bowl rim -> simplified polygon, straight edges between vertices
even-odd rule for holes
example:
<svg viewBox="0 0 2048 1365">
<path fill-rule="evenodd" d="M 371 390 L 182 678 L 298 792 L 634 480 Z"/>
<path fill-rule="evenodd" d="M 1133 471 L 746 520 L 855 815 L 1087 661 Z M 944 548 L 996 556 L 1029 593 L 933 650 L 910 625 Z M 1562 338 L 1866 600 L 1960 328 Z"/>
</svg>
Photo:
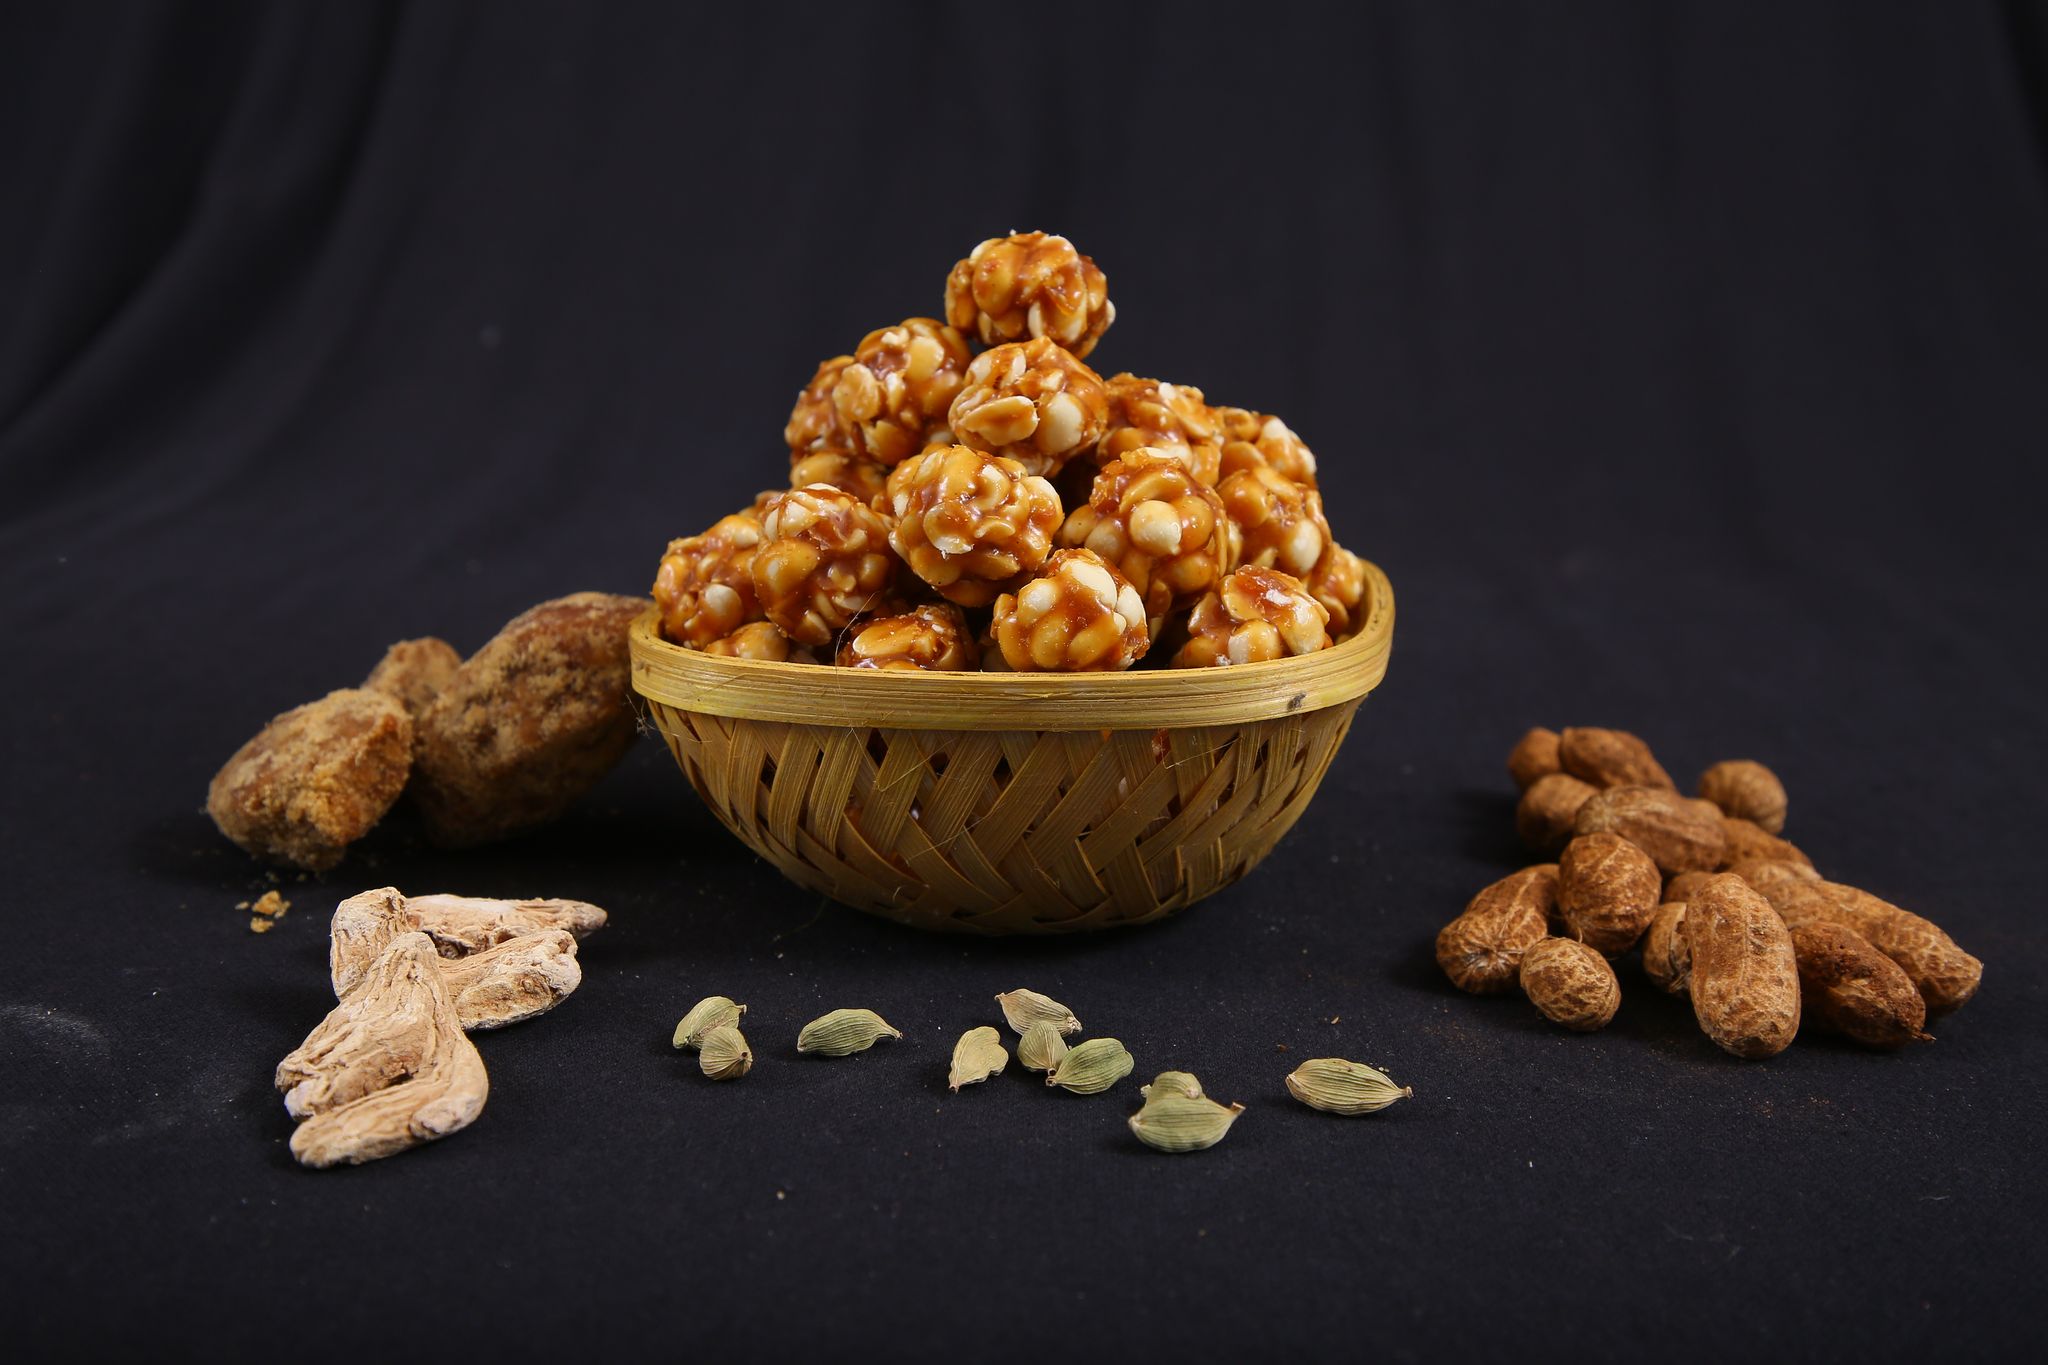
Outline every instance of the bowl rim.
<svg viewBox="0 0 2048 1365">
<path fill-rule="evenodd" d="M 629 633 L 632 687 L 641 697 L 691 713 L 794 724 L 929 730 L 1018 731 L 1086 731 L 1189 728 L 1270 719 L 1352 702 L 1373 690 L 1384 677 L 1391 648 L 1395 610 L 1392 585 L 1378 565 L 1364 560 L 1366 619 L 1350 638 L 1314 654 L 1241 666 L 1100 673 L 921 672 L 849 669 L 714 656 L 660 639 L 653 605 L 632 623 Z"/>
</svg>

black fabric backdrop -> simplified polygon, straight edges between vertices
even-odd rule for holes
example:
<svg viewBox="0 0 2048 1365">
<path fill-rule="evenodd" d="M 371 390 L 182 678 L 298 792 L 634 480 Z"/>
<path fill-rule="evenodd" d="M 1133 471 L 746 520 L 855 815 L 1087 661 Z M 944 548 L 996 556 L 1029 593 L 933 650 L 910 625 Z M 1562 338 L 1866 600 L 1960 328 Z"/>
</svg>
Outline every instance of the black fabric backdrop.
<svg viewBox="0 0 2048 1365">
<path fill-rule="evenodd" d="M 2040 8 L 1912 4 L 976 8 L 362 4 L 0 7 L 1 860 L 10 937 L 0 1007 L 0 1204 L 10 1352 L 342 1356 L 368 1349 L 1077 1358 L 1136 1355 L 1978 1357 L 2019 1353 L 2042 1325 L 2040 834 L 2043 388 L 2048 375 L 2048 25 Z M 1401 603 L 1393 665 L 1297 831 L 1252 878 L 1165 926 L 1081 941 L 976 943 L 917 935 L 799 893 L 719 829 L 650 741 L 565 822 L 516 844 L 456 856 L 431 850 L 401 814 L 331 876 L 282 881 L 293 911 L 264 938 L 232 907 L 271 883 L 206 821 L 205 780 L 268 715 L 360 677 L 389 639 L 438 632 L 468 650 L 530 602 L 580 588 L 643 591 L 661 545 L 780 477 L 779 424 L 812 365 L 882 322 L 938 309 L 943 271 L 982 236 L 1036 225 L 1068 233 L 1107 268 L 1121 316 L 1097 358 L 1285 415 L 1319 452 L 1338 535 L 1389 569 Z M 1726 755 L 1769 760 L 1793 791 L 1791 833 L 1833 873 L 1933 915 L 1990 964 L 1979 1000 L 1902 1056 L 1869 1055 L 1810 1032 L 1775 1061 L 1736 1063 L 1626 964 L 1621 1016 L 1598 1036 L 1564 1035 L 1519 1000 L 1458 997 L 1430 962 L 1433 930 L 1517 859 L 1502 755 L 1529 723 L 1626 725 L 1685 776 Z M 481 1121 L 449 1142 L 352 1172 L 297 1170 L 270 1068 L 325 1012 L 324 916 L 340 895 L 388 881 L 411 889 L 584 896 L 613 910 L 579 993 L 549 1018 L 481 1040 L 493 1088 Z M 1047 1094 L 1016 1075 L 949 1097 L 950 1041 L 1028 983 L 1132 1046 L 1142 1074 L 1101 1099 Z M 1124 1131 L 1138 1079 L 1174 1065 L 1249 1107 L 1227 1144 L 1197 1158 L 1156 1157 Z M 1417 1097 L 1375 1119 L 1340 1122 L 1293 1107 L 1279 1081 L 1300 1058 L 1329 1053 L 1384 1063 Z M 760 1063 L 744 1084 L 714 1088 L 666 1040 L 684 1006 L 712 990 L 745 999 Z M 877 1007 L 908 1036 L 851 1062 L 798 1062 L 795 1027 L 844 1003 Z"/>
</svg>

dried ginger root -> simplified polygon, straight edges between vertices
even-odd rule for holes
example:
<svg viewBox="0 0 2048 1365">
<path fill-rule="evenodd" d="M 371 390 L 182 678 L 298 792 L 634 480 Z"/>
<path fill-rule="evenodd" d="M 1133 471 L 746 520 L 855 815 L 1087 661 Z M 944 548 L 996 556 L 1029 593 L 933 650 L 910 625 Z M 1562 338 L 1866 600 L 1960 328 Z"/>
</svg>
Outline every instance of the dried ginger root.
<svg viewBox="0 0 2048 1365">
<path fill-rule="evenodd" d="M 373 1161 L 461 1130 L 478 1117 L 488 1096 L 488 1078 L 480 1055 L 462 1031 L 437 952 L 425 933 L 407 932 L 393 938 L 361 981 L 278 1067 L 274 1078 L 289 1114 L 300 1123 L 289 1144 L 299 1163 L 316 1168 Z"/>
<path fill-rule="evenodd" d="M 405 934 L 424 931 L 437 952 L 462 1029 L 500 1028 L 546 1012 L 575 990 L 582 980 L 574 943 L 605 924 L 606 912 L 588 903 L 558 900 L 509 901 L 446 895 L 407 897 L 387 886 L 346 899 L 336 909 L 330 935 L 330 974 L 337 998 L 346 998 L 369 973 L 389 944 Z"/>
</svg>

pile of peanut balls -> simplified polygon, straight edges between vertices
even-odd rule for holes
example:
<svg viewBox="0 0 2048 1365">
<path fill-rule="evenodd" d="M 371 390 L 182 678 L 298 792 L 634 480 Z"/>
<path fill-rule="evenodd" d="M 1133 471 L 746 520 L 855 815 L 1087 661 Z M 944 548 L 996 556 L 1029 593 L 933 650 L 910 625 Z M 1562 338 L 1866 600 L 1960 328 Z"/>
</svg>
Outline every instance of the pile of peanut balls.
<svg viewBox="0 0 2048 1365">
<path fill-rule="evenodd" d="M 1179 667 L 1238 665 L 1316 652 L 1358 625 L 1365 578 L 1361 560 L 1335 542 L 1323 513 L 1312 452 L 1277 416 L 1207 404 L 1200 389 L 1120 372 L 1106 380 L 1085 362 L 1115 317 L 1103 272 L 1064 237 L 1031 231 L 983 242 L 948 275 L 944 320 L 918 316 L 868 333 L 851 354 L 825 360 L 799 395 L 784 432 L 791 458 L 788 488 L 761 492 L 752 505 L 666 547 L 653 588 L 667 640 L 714 655 L 870 669 L 1058 671 L 1124 670 L 1149 657 Z"/>
</svg>

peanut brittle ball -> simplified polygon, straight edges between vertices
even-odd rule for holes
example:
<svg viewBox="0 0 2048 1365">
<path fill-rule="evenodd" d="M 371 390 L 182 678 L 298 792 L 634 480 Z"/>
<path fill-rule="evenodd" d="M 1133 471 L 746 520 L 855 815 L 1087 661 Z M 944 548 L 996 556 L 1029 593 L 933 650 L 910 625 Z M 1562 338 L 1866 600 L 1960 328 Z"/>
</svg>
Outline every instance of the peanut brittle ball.
<svg viewBox="0 0 2048 1365">
<path fill-rule="evenodd" d="M 895 326 L 873 330 L 858 345 L 851 364 L 838 374 L 832 390 L 832 404 L 851 451 L 888 466 L 920 450 L 927 430 L 942 423 L 963 382 L 971 359 L 967 344 L 958 331 L 932 318 L 910 318 Z"/>
<path fill-rule="evenodd" d="M 886 597 L 893 583 L 897 562 L 889 551 L 887 527 L 879 515 L 855 495 L 822 484 L 788 491 L 772 501 L 761 526 L 762 542 L 751 563 L 754 589 L 766 618 L 794 642 L 815 647 L 829 644 L 836 633 Z"/>
<path fill-rule="evenodd" d="M 871 459 L 836 451 L 823 450 L 808 453 L 795 460 L 791 467 L 789 488 L 799 488 L 820 484 L 837 488 L 872 506 L 884 495 L 889 467 Z M 763 495 L 757 515 L 765 516 L 765 502 L 783 490 L 777 490 L 772 494 Z"/>
<path fill-rule="evenodd" d="M 1164 451 L 1187 460 L 1200 482 L 1213 488 L 1220 480 L 1221 431 L 1215 416 L 1204 400 L 1201 389 L 1120 373 L 1105 382 L 1109 400 L 1107 431 L 1098 446 L 1097 456 L 1103 465 L 1141 447 Z"/>
<path fill-rule="evenodd" d="M 1363 562 L 1360 557 L 1332 541 L 1305 581 L 1310 592 L 1329 614 L 1328 627 L 1333 638 L 1342 638 L 1362 623 L 1362 610 L 1366 577 Z"/>
<path fill-rule="evenodd" d="M 1232 407 L 1217 407 L 1212 410 L 1220 429 L 1222 477 L 1253 468 L 1265 467 L 1311 490 L 1317 487 L 1315 457 L 1305 443 L 1277 417 Z"/>
<path fill-rule="evenodd" d="M 1030 231 L 984 241 L 954 267 L 948 277 L 945 296 L 947 321 L 957 330 L 976 336 L 987 346 L 1029 338 L 1048 338 L 1078 357 L 1086 357 L 1114 320 L 1115 308 L 1108 298 L 1104 273 L 1065 237 Z"/>
<path fill-rule="evenodd" d="M 749 511 L 724 517 L 703 533 L 671 541 L 661 560 L 652 592 L 660 613 L 660 628 L 664 638 L 686 647 L 701 648 L 761 616 L 752 574 L 752 563 L 764 536 L 761 522 Z"/>
<path fill-rule="evenodd" d="M 1063 549 L 1050 556 L 1039 575 L 996 601 L 991 624 L 993 637 L 1005 662 L 1015 671 L 1113 671 L 1129 668 L 1151 645 L 1144 608 L 1137 590 L 1112 567 L 1088 549 Z"/>
<path fill-rule="evenodd" d="M 786 425 L 784 435 L 794 462 L 804 454 L 827 450 L 852 453 L 833 401 L 834 390 L 842 374 L 854 364 L 854 356 L 840 355 L 821 362 L 810 380 L 800 392 Z"/>
<path fill-rule="evenodd" d="M 1242 567 L 1231 572 L 1193 607 L 1188 623 L 1189 639 L 1173 660 L 1175 667 L 1199 667 L 1245 664 L 1312 653 L 1329 646 L 1328 613 L 1299 580 L 1286 573 L 1262 567 Z"/>
<path fill-rule="evenodd" d="M 1084 546 L 1115 567 L 1135 586 L 1153 619 L 1213 588 L 1233 566 L 1235 530 L 1216 491 L 1202 484 L 1189 462 L 1172 452 L 1142 446 L 1109 463 L 1096 479 L 1088 502 L 1072 511 L 1058 535 L 1063 546 Z"/>
<path fill-rule="evenodd" d="M 1298 578 L 1307 578 L 1333 541 L 1318 492 L 1266 467 L 1254 467 L 1227 476 L 1218 491 L 1226 508 L 1243 535 L 1241 563 L 1279 569 Z"/>
<path fill-rule="evenodd" d="M 850 631 L 836 658 L 840 667 L 881 670 L 958 671 L 976 669 L 981 654 L 960 608 L 947 603 L 924 604 L 902 613 L 866 618 Z"/>
<path fill-rule="evenodd" d="M 1019 575 L 1040 567 L 1052 549 L 1052 536 L 1062 520 L 1061 501 L 1046 478 L 1029 475 L 1018 461 L 978 451 L 964 445 L 953 445 L 900 463 L 889 476 L 885 510 L 892 522 L 888 542 L 916 575 L 950 601 L 966 606 L 986 606 Z"/>
<path fill-rule="evenodd" d="M 1101 379 L 1087 365 L 1051 341 L 1043 339 L 997 346 L 977 357 L 969 368 L 966 383 L 952 404 L 947 423 L 958 441 L 973 448 L 1019 460 L 1032 475 L 1051 476 L 1071 458 L 1096 446 L 1107 429 L 1108 393 Z"/>
<path fill-rule="evenodd" d="M 765 621 L 749 622 L 730 634 L 710 642 L 703 647 L 703 652 L 710 655 L 774 662 L 815 662 L 807 650 L 794 646 L 772 623 Z"/>
</svg>

